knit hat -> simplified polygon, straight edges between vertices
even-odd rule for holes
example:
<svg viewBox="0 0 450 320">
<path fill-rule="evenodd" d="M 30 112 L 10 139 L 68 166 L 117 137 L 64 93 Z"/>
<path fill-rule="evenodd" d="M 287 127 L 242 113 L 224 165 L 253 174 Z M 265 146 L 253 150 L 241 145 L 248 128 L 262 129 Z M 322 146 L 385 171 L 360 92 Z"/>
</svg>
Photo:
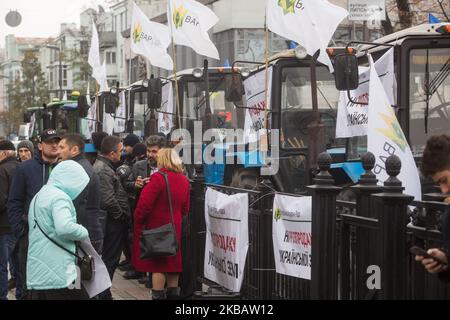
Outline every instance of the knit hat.
<svg viewBox="0 0 450 320">
<path fill-rule="evenodd" d="M 6 140 L 2 140 L 4 141 L 0 141 L 0 151 L 6 151 L 8 150 L 15 151 L 15 149 L 14 144 L 10 141 Z"/>
<path fill-rule="evenodd" d="M 125 146 L 129 146 L 133 147 L 138 143 L 140 142 L 139 137 L 134 134 L 129 134 L 123 141 L 123 145 Z"/>
<path fill-rule="evenodd" d="M 24 140 L 20 142 L 17 147 L 17 150 L 20 150 L 22 148 L 27 148 L 32 154 L 34 151 L 34 147 L 32 142 L 28 140 Z"/>
<path fill-rule="evenodd" d="M 146 149 L 147 151 L 146 145 L 143 143 L 138 143 L 133 147 L 132 158 L 139 158 L 146 154 Z"/>
</svg>

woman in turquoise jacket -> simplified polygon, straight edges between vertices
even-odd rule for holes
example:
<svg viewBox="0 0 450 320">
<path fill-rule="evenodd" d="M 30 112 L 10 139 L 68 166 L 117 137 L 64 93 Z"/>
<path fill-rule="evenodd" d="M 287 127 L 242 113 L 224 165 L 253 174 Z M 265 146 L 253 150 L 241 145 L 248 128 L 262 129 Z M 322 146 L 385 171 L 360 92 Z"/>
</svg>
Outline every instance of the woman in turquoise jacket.
<svg viewBox="0 0 450 320">
<path fill-rule="evenodd" d="M 28 219 L 30 228 L 29 233 L 29 243 L 27 265 L 27 286 L 30 291 L 29 299 L 43 299 L 50 300 L 65 299 L 82 299 L 85 295 L 79 290 L 71 289 L 77 277 L 76 258 L 50 241 L 43 233 L 44 232 L 53 240 L 70 251 L 75 253 L 76 248 L 75 241 L 80 241 L 88 238 L 88 231 L 82 226 L 77 223 L 76 212 L 72 202 L 84 189 L 88 185 L 89 177 L 81 166 L 74 161 L 69 160 L 58 164 L 51 173 L 48 181 L 31 201 Z"/>
</svg>

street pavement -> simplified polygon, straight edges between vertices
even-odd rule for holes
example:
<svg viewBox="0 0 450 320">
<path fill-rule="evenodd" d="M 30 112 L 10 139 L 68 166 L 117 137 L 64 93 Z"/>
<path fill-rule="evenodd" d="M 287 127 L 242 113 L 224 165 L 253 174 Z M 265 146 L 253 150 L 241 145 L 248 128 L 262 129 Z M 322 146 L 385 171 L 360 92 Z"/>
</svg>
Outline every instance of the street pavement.
<svg viewBox="0 0 450 320">
<path fill-rule="evenodd" d="M 151 300 L 150 289 L 146 289 L 144 284 L 140 284 L 137 280 L 127 280 L 123 278 L 124 272 L 117 269 L 114 277 L 112 289 L 112 293 L 114 300 Z M 8 292 L 8 300 L 15 300 L 14 290 Z"/>
</svg>

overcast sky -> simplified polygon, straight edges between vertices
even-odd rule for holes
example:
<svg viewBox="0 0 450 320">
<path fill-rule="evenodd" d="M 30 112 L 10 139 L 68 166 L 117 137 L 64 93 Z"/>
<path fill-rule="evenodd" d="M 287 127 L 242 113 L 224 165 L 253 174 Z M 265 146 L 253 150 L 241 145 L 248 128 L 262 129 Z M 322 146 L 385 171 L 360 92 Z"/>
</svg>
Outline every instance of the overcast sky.
<svg viewBox="0 0 450 320">
<path fill-rule="evenodd" d="M 103 5 L 108 9 L 107 0 L 0 0 L 0 47 L 4 47 L 5 36 L 9 34 L 14 34 L 21 37 L 46 37 L 58 35 L 60 28 L 60 24 L 65 22 L 69 23 L 74 21 L 79 26 L 79 15 L 83 9 L 91 7 L 96 8 L 97 4 Z M 11 10 L 18 10 L 22 17 L 22 23 L 18 27 L 12 28 L 7 25 L 5 21 L 5 16 Z"/>
</svg>

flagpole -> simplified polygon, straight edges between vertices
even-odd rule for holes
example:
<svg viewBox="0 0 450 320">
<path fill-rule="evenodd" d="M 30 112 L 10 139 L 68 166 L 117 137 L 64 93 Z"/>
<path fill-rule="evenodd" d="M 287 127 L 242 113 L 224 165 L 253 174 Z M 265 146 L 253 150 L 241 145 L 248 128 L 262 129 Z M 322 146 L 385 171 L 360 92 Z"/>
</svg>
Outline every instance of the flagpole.
<svg viewBox="0 0 450 320">
<path fill-rule="evenodd" d="M 100 120 L 100 111 L 99 91 L 99 86 L 97 82 L 97 81 L 95 82 L 96 86 L 96 97 L 95 101 L 96 105 L 96 116 L 97 120 L 96 127 L 96 132 L 100 131 L 98 127 L 100 123 L 102 123 L 102 132 L 103 130 L 103 119 Z"/>
<path fill-rule="evenodd" d="M 266 11 L 265 24 L 265 80 L 264 101 L 265 101 L 264 106 L 264 124 L 265 132 L 263 136 L 264 141 L 263 139 L 260 143 L 261 147 L 261 151 L 267 151 L 268 149 L 268 78 L 269 56 L 269 33 L 267 21 L 267 13 Z"/>
<path fill-rule="evenodd" d="M 176 100 L 177 110 L 177 117 L 178 121 L 179 129 L 182 129 L 181 119 L 180 106 L 180 102 L 179 89 L 177 73 L 177 62 L 176 49 L 175 45 L 173 27 L 171 21 L 167 21 L 170 26 L 171 35 L 172 39 L 172 51 L 173 67 L 173 71 L 175 79 Z M 173 17 L 172 9 L 170 1 L 168 2 L 169 18 Z"/>
<path fill-rule="evenodd" d="M 268 127 L 268 119 L 267 115 L 268 111 L 267 109 L 268 103 L 268 77 L 269 57 L 269 34 L 267 22 L 267 17 L 266 17 L 265 38 L 265 89 L 264 93 L 265 109 L 264 119 L 265 123 L 264 127 L 267 131 Z"/>
</svg>

